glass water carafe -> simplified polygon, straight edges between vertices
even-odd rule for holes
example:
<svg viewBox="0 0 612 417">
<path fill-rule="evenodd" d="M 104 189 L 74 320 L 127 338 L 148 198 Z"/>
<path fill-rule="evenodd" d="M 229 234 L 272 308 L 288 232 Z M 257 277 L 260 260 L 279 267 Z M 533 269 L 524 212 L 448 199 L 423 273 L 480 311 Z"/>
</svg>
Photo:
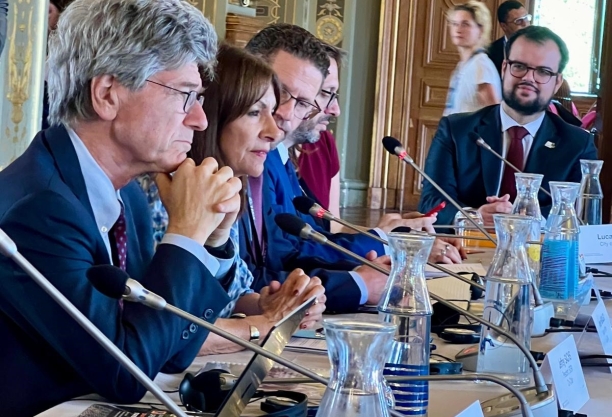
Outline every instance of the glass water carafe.
<svg viewBox="0 0 612 417">
<path fill-rule="evenodd" d="M 579 307 L 578 299 L 579 285 L 579 225 L 575 209 L 575 204 L 581 184 L 566 182 L 550 182 L 553 204 L 546 224 L 542 250 L 540 274 L 540 293 L 544 299 L 553 302 L 556 317 L 571 320 L 576 317 Z"/>
<path fill-rule="evenodd" d="M 533 219 L 527 241 L 540 242 L 542 222 L 543 218 L 540 207 L 538 196 L 539 191 L 543 178 L 543 174 L 515 173 L 517 196 L 513 205 L 512 214 L 519 215 L 528 216 Z M 532 269 L 534 277 L 534 282 L 539 283 L 539 271 L 540 263 L 541 245 L 537 244 L 526 244 L 527 252 L 529 260 L 529 264 Z"/>
<path fill-rule="evenodd" d="M 429 375 L 430 333 L 432 309 L 425 278 L 425 266 L 433 245 L 435 237 L 393 232 L 388 235 L 389 247 L 391 251 L 392 269 L 378 306 L 379 315 L 384 322 L 396 325 L 397 329 L 392 346 L 391 353 L 387 359 L 384 374 L 392 376 L 415 375 Z M 416 381 L 412 382 L 389 382 L 395 396 L 395 410 L 411 416 L 426 416 L 428 405 L 428 381 Z"/>
<path fill-rule="evenodd" d="M 502 328 L 511 334 L 529 350 L 530 345 L 533 311 L 530 300 L 533 275 L 529 264 L 525 246 L 532 224 L 532 219 L 524 216 L 510 215 L 493 215 L 498 241 L 496 251 L 486 276 L 486 288 L 483 318 Z M 492 374 L 506 380 L 514 385 L 521 386 L 529 384 L 530 380 L 529 364 L 523 352 L 510 339 L 485 325 L 482 326 L 477 364 L 477 372 Z"/>
<path fill-rule="evenodd" d="M 600 160 L 580 160 L 580 161 L 581 166 L 582 178 L 580 185 L 580 195 L 576 205 L 577 215 L 584 225 L 598 225 L 602 224 L 602 207 L 603 193 L 599 177 L 604 162 Z"/>
<path fill-rule="evenodd" d="M 389 417 L 383 373 L 384 364 L 390 352 L 392 342 L 396 329 L 395 325 L 388 323 L 365 322 L 345 319 L 325 319 L 323 325 L 325 329 L 328 353 L 331 364 L 331 373 L 329 383 L 322 398 L 316 417 L 335 417 L 339 416 L 354 417 Z"/>
</svg>

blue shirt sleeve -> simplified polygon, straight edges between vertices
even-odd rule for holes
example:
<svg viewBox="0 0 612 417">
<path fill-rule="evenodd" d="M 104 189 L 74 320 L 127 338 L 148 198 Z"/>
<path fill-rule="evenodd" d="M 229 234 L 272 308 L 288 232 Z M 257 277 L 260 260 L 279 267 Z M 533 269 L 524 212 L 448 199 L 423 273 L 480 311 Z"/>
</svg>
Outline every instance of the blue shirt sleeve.
<svg viewBox="0 0 612 417">
<path fill-rule="evenodd" d="M 359 288 L 361 293 L 360 304 L 361 305 L 365 304 L 367 302 L 369 294 L 367 287 L 363 279 L 357 272 L 353 271 L 349 271 L 349 273 Z"/>
<path fill-rule="evenodd" d="M 173 244 L 189 252 L 201 261 L 211 274 L 216 277 L 222 269 L 221 262 L 226 261 L 233 263 L 234 259 L 228 260 L 224 260 L 218 259 L 209 254 L 207 250 L 204 247 L 194 240 L 181 235 L 170 233 L 166 233 L 162 239 L 161 244 Z M 225 269 L 226 274 L 229 268 Z"/>
</svg>

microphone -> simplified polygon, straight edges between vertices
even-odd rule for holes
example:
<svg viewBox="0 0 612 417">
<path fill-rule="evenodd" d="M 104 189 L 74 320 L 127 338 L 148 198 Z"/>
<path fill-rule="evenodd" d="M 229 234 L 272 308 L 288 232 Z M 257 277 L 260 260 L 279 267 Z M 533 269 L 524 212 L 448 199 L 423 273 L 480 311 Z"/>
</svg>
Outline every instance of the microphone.
<svg viewBox="0 0 612 417">
<path fill-rule="evenodd" d="M 203 320 L 166 302 L 162 297 L 146 289 L 137 281 L 129 277 L 126 272 L 112 265 L 98 265 L 90 268 L 87 272 L 88 279 L 97 290 L 110 298 L 123 299 L 127 301 L 140 303 L 157 310 L 165 310 L 200 326 L 217 335 L 247 349 L 323 384 L 327 385 L 327 380 L 313 372 L 266 350 L 255 344 L 242 339 Z"/>
<path fill-rule="evenodd" d="M 325 236 L 312 230 L 311 226 L 307 224 L 302 220 L 295 216 L 290 214 L 278 214 L 274 219 L 282 229 L 288 233 L 306 239 L 311 239 L 317 242 L 336 248 L 340 248 L 343 253 L 376 270 L 384 274 L 389 275 L 390 271 L 332 242 L 329 242 Z M 535 384 L 536 389 L 538 393 L 543 393 L 548 391 L 545 381 L 534 358 L 528 349 L 523 345 L 511 334 L 507 332 L 502 328 L 466 310 L 459 308 L 454 304 L 430 292 L 429 296 L 441 304 L 494 330 L 511 340 L 523 353 L 528 360 L 533 371 Z"/>
<path fill-rule="evenodd" d="M 322 207 L 314 200 L 306 196 L 298 196 L 293 199 L 293 204 L 297 211 L 314 217 L 336 222 L 359 233 L 367 236 L 387 246 L 388 242 L 376 235 L 367 231 L 364 231 L 357 226 L 340 218 L 335 217 L 332 213 Z"/>
<path fill-rule="evenodd" d="M 471 132 L 467 134 L 471 140 L 475 141 L 477 145 L 485 149 L 491 153 L 499 159 L 505 164 L 514 170 L 519 173 L 523 173 L 523 172 L 501 155 L 494 150 L 493 150 L 491 146 L 486 143 L 476 132 Z M 552 198 L 551 193 L 542 187 L 540 185 L 539 190 L 543 192 Z"/>
<path fill-rule="evenodd" d="M 537 394 L 530 388 L 519 389 L 500 378 L 487 374 L 476 374 L 446 375 L 440 374 L 438 375 L 404 376 L 385 376 L 385 380 L 389 383 L 413 381 L 423 381 L 423 380 L 435 382 L 440 381 L 488 381 L 504 387 L 514 395 L 521 410 L 522 417 L 529 416 L 533 416 L 532 409 L 537 410 L 539 417 L 557 417 L 558 411 L 555 398 L 551 389 L 545 394 Z M 489 403 L 495 401 L 504 401 L 504 406 L 510 412 L 503 412 L 503 414 L 495 414 L 499 417 L 515 417 L 516 406 L 514 404 L 508 405 L 509 400 L 508 396 L 502 396 L 481 403 L 483 410 L 491 409 Z M 265 381 L 270 384 L 300 384 L 315 383 L 317 382 L 306 378 L 270 378 Z M 502 407 L 496 404 L 495 411 L 500 412 Z M 531 401 L 537 402 L 531 406 Z"/>
<path fill-rule="evenodd" d="M 155 305 L 159 306 L 159 300 L 163 300 L 163 298 L 147 290 L 139 282 L 134 289 L 135 280 L 129 278 L 125 271 L 110 265 L 100 265 L 89 268 L 87 275 L 96 289 L 102 293 L 112 298 L 123 298 L 129 301 L 139 302 L 149 306 Z M 279 356 L 271 353 L 257 345 L 239 338 L 199 318 L 168 304 L 164 301 L 166 310 L 203 327 L 212 332 L 264 357 L 278 363 L 307 377 L 306 382 L 317 382 L 327 386 L 329 381 L 319 375 Z M 470 375 L 465 378 L 471 380 L 487 380 L 503 386 L 516 395 L 524 417 L 533 417 L 529 404 L 523 393 L 506 382 L 496 377 L 489 375 Z M 396 377 L 392 382 L 396 380 L 431 380 L 442 380 L 437 376 L 412 376 L 406 377 Z M 146 292 L 143 298 L 130 296 L 130 294 L 138 293 L 141 289 Z M 397 417 L 404 417 L 401 413 L 394 410 L 389 410 L 390 415 Z M 289 382 L 293 379 L 285 379 Z"/>
<path fill-rule="evenodd" d="M 371 237 L 385 245 L 388 245 L 388 241 L 363 230 L 347 221 L 341 221 L 332 214 L 323 208 L 313 200 L 307 197 L 296 197 L 293 201 L 297 210 L 305 214 L 311 214 L 316 211 L 316 217 L 338 222 L 365 236 Z M 323 240 L 333 244 L 335 248 L 345 253 L 345 248 L 331 242 L 323 235 L 319 233 L 298 217 L 287 213 L 282 213 L 275 216 L 275 221 L 280 228 L 290 234 L 302 237 L 301 235 L 302 231 L 312 236 L 314 240 Z M 453 272 L 434 263 L 427 262 L 428 265 L 475 287 L 483 291 L 485 290 L 485 286 Z M 409 227 L 401 226 L 394 229 L 394 231 L 407 233 L 411 233 L 412 229 Z M 302 230 L 307 226 L 306 230 Z"/>
<path fill-rule="evenodd" d="M 418 166 L 403 147 L 400 141 L 390 136 L 385 136 L 382 141 L 384 148 L 390 153 L 399 157 L 399 159 L 410 165 L 428 181 L 456 208 L 485 236 L 496 245 L 496 240 L 487 232 L 483 226 L 479 224 L 445 191 L 427 174 Z"/>
<path fill-rule="evenodd" d="M 186 413 L 176 404 L 139 368 L 116 346 L 79 310 L 46 278 L 26 259 L 19 253 L 15 244 L 4 231 L 0 228 L 0 253 L 17 263 L 21 269 L 25 272 L 65 311 L 88 333 L 111 355 L 120 363 L 149 391 L 174 414 L 181 417 L 187 417 Z"/>
</svg>

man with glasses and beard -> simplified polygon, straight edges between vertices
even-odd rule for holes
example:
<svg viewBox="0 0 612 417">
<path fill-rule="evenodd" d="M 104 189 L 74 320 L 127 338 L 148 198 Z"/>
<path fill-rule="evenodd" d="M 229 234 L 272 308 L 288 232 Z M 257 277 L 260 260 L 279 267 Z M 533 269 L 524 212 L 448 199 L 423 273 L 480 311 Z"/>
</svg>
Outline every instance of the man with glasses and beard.
<svg viewBox="0 0 612 417">
<path fill-rule="evenodd" d="M 581 180 L 580 159 L 597 159 L 597 152 L 592 140 L 586 131 L 566 123 L 557 116 L 545 111 L 551 99 L 562 83 L 562 73 L 568 61 L 568 51 L 566 45 L 558 35 L 545 27 L 531 26 L 519 31 L 506 42 L 506 58 L 502 65 L 502 86 L 503 100 L 501 104 L 487 107 L 474 113 L 455 114 L 441 119 L 437 132 L 432 141 L 424 170 L 452 197 L 464 207 L 477 208 L 487 226 L 492 224 L 492 215 L 498 213 L 510 213 L 516 194 L 514 170 L 506 166 L 490 152 L 478 146 L 471 137 L 475 133 L 496 151 L 524 172 L 543 174 L 542 188 L 549 189 L 549 181 L 562 181 L 577 182 Z M 424 182 L 419 211 L 426 212 L 445 199 L 429 182 Z M 452 223 L 457 210 L 448 204 L 438 215 L 438 222 L 443 225 Z M 538 196 L 543 215 L 547 216 L 551 206 L 551 198 L 540 191 Z"/>
</svg>

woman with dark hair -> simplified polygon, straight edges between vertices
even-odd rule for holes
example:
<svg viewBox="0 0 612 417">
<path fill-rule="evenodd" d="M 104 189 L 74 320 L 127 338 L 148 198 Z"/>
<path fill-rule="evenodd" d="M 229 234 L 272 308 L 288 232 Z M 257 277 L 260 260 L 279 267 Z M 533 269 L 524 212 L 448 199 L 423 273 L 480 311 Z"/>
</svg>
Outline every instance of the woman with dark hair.
<svg viewBox="0 0 612 417">
<path fill-rule="evenodd" d="M 247 176 L 260 177 L 267 154 L 283 137 L 273 117 L 280 95 L 279 83 L 272 69 L 262 60 L 239 48 L 222 44 L 218 52 L 214 79 L 207 84 L 203 108 L 209 122 L 205 131 L 195 133 L 190 156 L 198 166 L 207 157 L 215 158 L 220 167 L 227 166 L 232 169 L 235 176 L 243 179 L 242 211 L 249 206 L 245 193 Z M 250 288 L 254 278 L 243 260 L 236 256 L 233 273 L 225 274 L 227 279 L 221 282 L 231 300 L 215 324 L 220 327 L 247 340 L 254 341 L 265 336 L 274 324 L 311 296 L 317 295 L 318 304 L 312 307 L 301 328 L 312 326 L 324 310 L 325 294 L 319 278 L 313 278 L 295 295 L 295 281 L 305 282 L 302 270 L 295 270 L 283 284 L 275 283 L 256 294 Z M 161 241 L 167 225 L 167 215 L 161 203 L 156 186 L 151 177 L 145 176 L 138 180 L 147 194 L 153 213 L 153 222 L 157 241 Z M 200 350 L 200 355 L 239 351 L 240 347 L 211 333 Z M 229 245 L 234 244 L 234 254 L 239 254 L 238 222 L 231 226 Z M 215 255 L 215 248 L 207 248 L 210 254 Z"/>
</svg>

